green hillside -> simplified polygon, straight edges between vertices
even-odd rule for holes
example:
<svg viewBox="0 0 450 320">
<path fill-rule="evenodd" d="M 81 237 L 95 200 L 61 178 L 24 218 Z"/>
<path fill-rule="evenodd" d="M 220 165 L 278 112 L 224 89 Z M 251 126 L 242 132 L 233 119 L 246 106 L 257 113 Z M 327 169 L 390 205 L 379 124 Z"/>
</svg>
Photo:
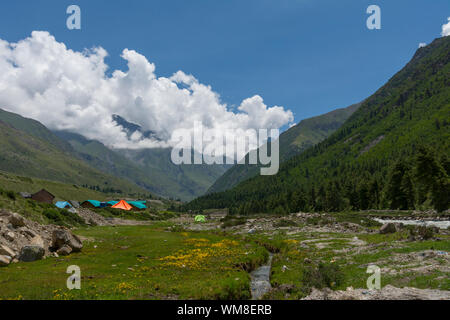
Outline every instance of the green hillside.
<svg viewBox="0 0 450 320">
<path fill-rule="evenodd" d="M 40 179 L 27 177 L 22 176 L 0 171 L 0 185 L 1 189 L 9 191 L 34 193 L 44 188 L 50 192 L 56 197 L 55 201 L 64 200 L 70 200 L 83 201 L 89 199 L 95 199 L 103 201 L 115 196 L 114 194 L 107 194 L 86 188 L 84 188 L 74 184 L 67 184 L 60 182 Z"/>
<path fill-rule="evenodd" d="M 253 212 L 282 213 L 312 210 L 319 211 L 338 211 L 348 209 L 390 208 L 403 209 L 436 207 L 439 211 L 449 207 L 450 191 L 450 163 L 448 159 L 450 139 L 450 37 L 443 37 L 418 50 L 411 61 L 381 88 L 362 103 L 360 108 L 347 120 L 343 126 L 323 142 L 284 163 L 276 176 L 258 176 L 243 182 L 230 191 L 208 195 L 192 201 L 185 209 L 229 207 L 232 212 L 249 213 Z"/>
<path fill-rule="evenodd" d="M 338 109 L 323 115 L 303 120 L 298 124 L 280 135 L 280 162 L 283 162 L 300 153 L 312 146 L 322 141 L 339 128 L 358 108 L 361 104 L 356 104 L 346 108 Z M 216 181 L 207 193 L 221 192 L 232 188 L 241 182 L 260 174 L 260 165 L 235 165 Z"/>
<path fill-rule="evenodd" d="M 179 198 L 184 201 L 192 199 L 205 193 L 212 184 L 222 175 L 226 172 L 228 166 L 224 165 L 176 165 L 171 162 L 171 149 L 167 148 L 157 148 L 155 149 L 133 150 L 125 150 L 126 156 L 135 163 L 145 170 L 151 184 L 146 185 L 148 189 L 160 194 Z"/>
<path fill-rule="evenodd" d="M 107 193 L 111 192 L 132 194 L 137 193 L 149 193 L 132 183 L 94 169 L 77 157 L 72 148 L 39 123 L 33 120 L 27 119 L 15 114 L 2 111 L 0 115 L 0 170 L 18 175 L 84 186 Z"/>
<path fill-rule="evenodd" d="M 0 109 L 0 120 L 8 124 L 16 129 L 49 143 L 57 148 L 66 152 L 70 152 L 74 151 L 70 148 L 70 145 L 59 139 L 49 130 L 45 126 L 39 122 L 35 120 L 23 117 L 17 114 Z"/>
</svg>

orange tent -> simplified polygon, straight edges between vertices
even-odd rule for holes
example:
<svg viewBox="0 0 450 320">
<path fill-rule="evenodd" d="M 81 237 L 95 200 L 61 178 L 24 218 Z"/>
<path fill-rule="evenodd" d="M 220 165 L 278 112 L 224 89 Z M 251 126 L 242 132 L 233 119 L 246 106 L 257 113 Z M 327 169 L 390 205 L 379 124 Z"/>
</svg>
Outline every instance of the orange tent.
<svg viewBox="0 0 450 320">
<path fill-rule="evenodd" d="M 125 201 L 124 200 L 120 200 L 118 203 L 113 206 L 112 207 L 112 208 L 126 210 L 126 211 L 130 211 L 132 208 L 132 206 Z"/>
</svg>

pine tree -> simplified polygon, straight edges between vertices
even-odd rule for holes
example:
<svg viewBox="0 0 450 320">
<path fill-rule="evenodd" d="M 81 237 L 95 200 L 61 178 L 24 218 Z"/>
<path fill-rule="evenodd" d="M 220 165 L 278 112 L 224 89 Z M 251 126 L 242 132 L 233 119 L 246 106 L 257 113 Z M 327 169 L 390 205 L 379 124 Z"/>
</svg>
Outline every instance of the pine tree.
<svg viewBox="0 0 450 320">
<path fill-rule="evenodd" d="M 416 159 L 415 174 L 416 178 L 422 185 L 423 189 L 431 193 L 431 199 L 434 207 L 439 213 L 450 207 L 450 180 L 446 170 L 436 158 L 432 150 L 423 146 L 420 146 Z M 444 165 L 447 165 L 445 158 L 444 159 Z"/>
<path fill-rule="evenodd" d="M 408 198 L 408 192 L 404 192 L 408 190 L 408 182 L 403 179 L 409 169 L 407 165 L 404 160 L 398 160 L 394 165 L 392 169 L 389 177 L 389 181 L 387 187 L 387 198 L 390 203 L 390 209 L 408 209 L 410 201 Z"/>
</svg>

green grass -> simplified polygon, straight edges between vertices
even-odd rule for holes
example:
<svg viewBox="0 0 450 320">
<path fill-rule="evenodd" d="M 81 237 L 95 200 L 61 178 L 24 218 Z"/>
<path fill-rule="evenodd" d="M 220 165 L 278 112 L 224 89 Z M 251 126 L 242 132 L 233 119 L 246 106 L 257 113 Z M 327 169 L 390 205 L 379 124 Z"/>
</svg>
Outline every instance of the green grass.
<svg viewBox="0 0 450 320">
<path fill-rule="evenodd" d="M 181 213 L 164 210 L 159 210 L 152 206 L 146 210 L 138 211 L 128 211 L 120 210 L 109 207 L 94 209 L 90 209 L 94 212 L 105 217 L 110 218 L 118 218 L 132 220 L 143 221 L 150 220 L 154 221 L 167 220 L 171 218 L 174 218 L 180 215 Z"/>
<path fill-rule="evenodd" d="M 0 171 L 0 188 L 17 192 L 25 192 L 34 193 L 44 188 L 53 194 L 59 200 L 72 200 L 83 201 L 88 199 L 105 200 L 108 196 L 108 194 L 102 193 L 75 185 L 52 181 L 34 178 L 20 176 Z"/>
<path fill-rule="evenodd" d="M 312 286 L 325 285 L 329 279 L 335 279 L 327 285 L 335 290 L 344 290 L 350 286 L 357 288 L 366 288 L 366 283 L 368 276 L 365 265 L 382 260 L 387 262 L 379 267 L 400 268 L 402 263 L 392 264 L 390 259 L 396 254 L 401 253 L 403 254 L 428 250 L 436 250 L 450 252 L 450 236 L 438 235 L 442 238 L 441 242 L 431 240 L 410 242 L 406 241 L 408 234 L 407 230 L 393 234 L 363 234 L 357 235 L 359 239 L 366 241 L 368 245 L 374 245 L 373 249 L 354 254 L 338 253 L 334 250 L 352 247 L 349 242 L 354 235 L 322 234 L 320 238 L 325 238 L 314 243 L 331 243 L 326 247 L 320 250 L 310 243 L 308 248 L 300 247 L 299 241 L 313 238 L 315 235 L 301 233 L 292 236 L 290 241 L 283 240 L 283 236 L 269 240 L 263 239 L 265 243 L 275 247 L 272 251 L 276 253 L 273 260 L 271 283 L 276 288 L 282 285 L 289 285 L 293 286 L 289 294 L 289 299 L 298 299 L 308 295 Z M 385 274 L 381 276 L 382 286 L 389 284 L 399 287 L 407 286 L 428 289 L 450 290 L 450 283 L 448 274 L 436 271 L 429 274 L 420 274 L 408 272 L 393 276 Z M 275 289 L 265 297 L 271 299 L 286 299 L 285 292 Z M 320 272 L 320 265 L 325 266 Z M 335 238 L 330 240 L 323 237 Z"/>
<path fill-rule="evenodd" d="M 79 216 L 66 210 L 57 208 L 52 204 L 41 203 L 28 199 L 24 199 L 18 194 L 12 191 L 7 191 L 0 188 L 0 208 L 12 212 L 16 212 L 31 220 L 37 221 L 42 224 L 54 224 L 66 226 L 84 226 L 84 221 Z"/>
<path fill-rule="evenodd" d="M 248 271 L 263 263 L 267 258 L 267 251 L 254 243 L 208 233 L 200 233 L 168 232 L 166 227 L 171 224 L 161 223 L 152 226 L 103 227 L 83 228 L 76 231 L 78 235 L 87 237 L 92 240 L 84 243 L 83 252 L 65 257 L 47 259 L 31 263 L 19 263 L 0 269 L 0 299 L 176 299 L 250 299 L 250 279 Z M 81 269 L 81 290 L 69 291 L 66 287 L 66 268 L 71 265 L 78 265 Z"/>
</svg>

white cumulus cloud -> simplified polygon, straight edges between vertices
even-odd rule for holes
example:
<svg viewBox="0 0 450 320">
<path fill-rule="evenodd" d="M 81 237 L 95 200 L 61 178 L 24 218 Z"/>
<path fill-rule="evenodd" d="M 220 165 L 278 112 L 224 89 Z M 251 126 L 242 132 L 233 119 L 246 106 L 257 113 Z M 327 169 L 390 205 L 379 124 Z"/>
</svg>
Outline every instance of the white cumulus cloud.
<svg viewBox="0 0 450 320">
<path fill-rule="evenodd" d="M 450 35 L 450 17 L 448 17 L 448 23 L 443 25 L 442 26 L 442 30 L 441 34 L 443 37 L 448 36 Z"/>
<path fill-rule="evenodd" d="M 422 42 L 418 44 L 420 45 L 417 47 L 422 48 L 427 46 L 427 44 L 423 42 Z"/>
<path fill-rule="evenodd" d="M 121 56 L 127 63 L 128 67 L 127 71 L 115 70 L 107 76 L 108 65 L 105 64 L 106 50 L 100 47 L 79 52 L 68 49 L 64 43 L 58 42 L 50 33 L 43 31 L 33 31 L 31 36 L 16 43 L 11 43 L 0 39 L 0 107 L 40 121 L 48 127 L 57 130 L 68 130 L 102 142 L 109 146 L 119 148 L 132 148 L 170 146 L 172 133 L 179 128 L 192 129 L 196 121 L 201 121 L 206 128 L 217 130 L 234 129 L 240 131 L 263 128 L 274 129 L 291 124 L 294 119 L 292 112 L 279 106 L 268 107 L 260 96 L 256 95 L 244 100 L 234 113 L 209 86 L 201 83 L 193 76 L 180 71 L 169 77 L 156 77 L 155 66 L 146 57 L 133 50 L 124 49 Z M 140 124 L 144 130 L 153 130 L 163 141 L 157 141 L 143 138 L 137 133 L 129 138 L 112 120 L 112 114 L 117 114 L 134 123 Z"/>
</svg>

